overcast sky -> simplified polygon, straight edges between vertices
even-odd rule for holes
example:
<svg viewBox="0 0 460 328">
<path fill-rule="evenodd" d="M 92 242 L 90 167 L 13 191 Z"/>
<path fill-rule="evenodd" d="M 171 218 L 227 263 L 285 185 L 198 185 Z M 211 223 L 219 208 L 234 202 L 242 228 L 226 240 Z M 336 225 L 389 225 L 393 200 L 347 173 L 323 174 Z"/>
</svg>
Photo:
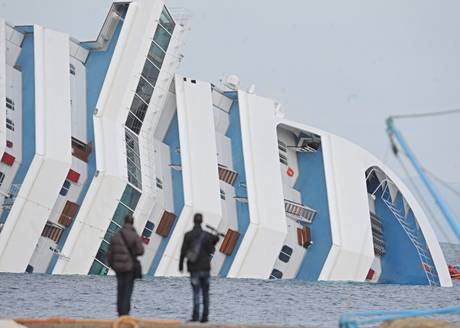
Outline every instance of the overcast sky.
<svg viewBox="0 0 460 328">
<path fill-rule="evenodd" d="M 230 1 L 208 0 L 168 0 L 169 6 L 187 9 L 192 15 L 191 26 L 180 72 L 195 78 L 217 82 L 227 74 L 238 74 L 243 86 L 256 85 L 256 93 L 277 99 L 283 104 L 287 117 L 343 136 L 362 146 L 384 161 L 402 175 L 402 171 L 388 149 L 389 145 L 385 130 L 385 118 L 392 114 L 413 113 L 460 108 L 460 2 L 456 0 L 287 0 L 234 0 Z M 0 15 L 15 25 L 36 23 L 66 32 L 83 41 L 95 39 L 112 1 L 105 0 L 0 0 Z M 460 114 L 436 118 L 401 121 L 396 123 L 424 166 L 460 191 Z M 453 209 L 460 216 L 459 199 L 451 193 L 443 190 Z"/>
</svg>

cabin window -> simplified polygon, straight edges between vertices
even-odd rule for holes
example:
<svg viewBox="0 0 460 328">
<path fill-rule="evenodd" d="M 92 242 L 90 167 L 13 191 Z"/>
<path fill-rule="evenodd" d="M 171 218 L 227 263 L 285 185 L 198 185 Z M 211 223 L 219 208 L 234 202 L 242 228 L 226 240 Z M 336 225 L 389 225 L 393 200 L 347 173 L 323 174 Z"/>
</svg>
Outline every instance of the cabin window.
<svg viewBox="0 0 460 328">
<path fill-rule="evenodd" d="M 69 65 L 69 70 L 71 75 L 75 75 L 76 74 L 76 70 L 74 65 L 72 64 Z"/>
<path fill-rule="evenodd" d="M 153 222 L 149 221 L 147 221 L 144 228 L 142 235 L 143 237 L 150 238 L 154 229 L 155 225 Z"/>
<path fill-rule="evenodd" d="M 6 127 L 12 131 L 14 131 L 14 123 L 11 119 L 7 118 L 6 121 Z"/>
<path fill-rule="evenodd" d="M 292 254 L 293 250 L 292 248 L 286 245 L 284 245 L 279 255 L 279 258 L 281 261 L 286 263 L 289 262 L 290 258 Z"/>
<path fill-rule="evenodd" d="M 71 182 L 70 181 L 66 179 L 64 182 L 64 183 L 60 191 L 60 195 L 62 196 L 66 196 L 70 188 L 71 184 Z"/>
<path fill-rule="evenodd" d="M 11 110 L 14 110 L 15 109 L 15 105 L 13 100 L 10 98 L 6 97 L 6 107 Z"/>
<path fill-rule="evenodd" d="M 270 275 L 269 279 L 281 279 L 283 275 L 284 274 L 280 271 L 276 269 L 273 269 Z"/>
<path fill-rule="evenodd" d="M 225 194 L 225 193 L 221 188 L 220 190 L 220 197 L 223 201 L 224 200 L 226 199 Z"/>
<path fill-rule="evenodd" d="M 143 78 L 144 77 L 150 84 L 154 86 L 155 85 L 159 75 L 159 69 L 149 61 L 147 60 L 144 65 L 142 73 L 141 73 Z"/>
<path fill-rule="evenodd" d="M 167 50 L 171 38 L 171 34 L 164 28 L 160 25 L 156 29 L 153 40 L 165 51 Z"/>
<path fill-rule="evenodd" d="M 156 179 L 156 187 L 160 189 L 163 189 L 163 184 L 161 179 L 157 178 Z"/>
<path fill-rule="evenodd" d="M 153 93 L 153 86 L 146 80 L 142 77 L 141 77 L 137 86 L 136 93 L 143 101 L 147 104 L 150 102 L 151 97 Z M 147 108 L 147 105 L 144 106 Z M 143 121 L 143 118 L 140 119 Z M 134 106 L 134 102 L 133 100 L 133 104 Z M 144 115 L 142 116 L 145 116 L 145 112 Z"/>
<path fill-rule="evenodd" d="M 0 172 L 0 187 L 2 185 L 5 177 L 5 174 L 2 172 Z"/>
<path fill-rule="evenodd" d="M 170 34 L 172 34 L 175 26 L 175 24 L 171 16 L 165 7 L 164 7 L 159 19 L 161 26 L 165 28 Z"/>
<path fill-rule="evenodd" d="M 148 56 L 148 60 L 150 60 L 156 67 L 160 68 L 163 62 L 165 56 L 165 52 L 156 44 L 153 42 L 152 41 L 149 51 Z"/>
<path fill-rule="evenodd" d="M 285 164 L 283 165 L 288 165 L 287 149 L 287 145 L 282 141 L 278 140 L 278 144 L 279 154 L 280 163 Z"/>
</svg>

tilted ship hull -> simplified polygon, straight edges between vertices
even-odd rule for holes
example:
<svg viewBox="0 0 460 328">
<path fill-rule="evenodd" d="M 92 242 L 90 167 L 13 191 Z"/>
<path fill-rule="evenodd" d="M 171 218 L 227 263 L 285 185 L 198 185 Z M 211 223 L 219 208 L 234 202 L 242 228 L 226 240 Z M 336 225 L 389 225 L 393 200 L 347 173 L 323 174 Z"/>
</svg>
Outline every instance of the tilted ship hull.
<svg viewBox="0 0 460 328">
<path fill-rule="evenodd" d="M 341 137 L 286 119 L 279 103 L 239 87 L 237 77 L 231 76 L 223 88 L 177 74 L 187 21 L 172 16 L 161 0 L 135 0 L 113 4 L 97 40 L 93 42 L 79 42 L 65 34 L 38 26 L 14 27 L 0 19 L 0 98 L 7 101 L 0 103 L 0 117 L 7 123 L 0 128 L 0 145 L 3 155 L 0 165 L 1 196 L 0 271 L 66 274 L 109 274 L 106 255 L 112 234 L 120 228 L 125 214 L 132 213 L 147 250 L 141 260 L 146 274 L 157 276 L 178 276 L 178 258 L 183 235 L 192 225 L 193 213 L 203 213 L 205 222 L 224 233 L 212 259 L 212 275 L 241 278 L 320 280 L 341 280 L 450 286 L 452 282 L 441 249 L 426 216 L 412 194 L 394 173 L 368 152 Z"/>
</svg>

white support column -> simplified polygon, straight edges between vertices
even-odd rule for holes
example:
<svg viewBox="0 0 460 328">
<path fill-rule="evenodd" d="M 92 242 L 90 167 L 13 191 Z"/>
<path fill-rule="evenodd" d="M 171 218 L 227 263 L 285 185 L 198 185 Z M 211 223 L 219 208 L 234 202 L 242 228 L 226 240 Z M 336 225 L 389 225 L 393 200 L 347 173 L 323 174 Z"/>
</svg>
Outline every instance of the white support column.
<svg viewBox="0 0 460 328">
<path fill-rule="evenodd" d="M 250 224 L 229 271 L 228 277 L 255 278 L 268 278 L 286 237 L 287 231 L 287 225 L 284 204 L 283 188 L 279 164 L 278 146 L 275 115 L 276 105 L 273 100 L 239 91 L 238 96 L 243 150 L 249 206 Z"/>
<path fill-rule="evenodd" d="M 69 57 L 69 35 L 43 28 L 39 26 L 34 26 L 35 98 L 35 155 L 0 236 L 0 271 L 17 272 L 24 272 L 48 218 L 71 165 L 71 119 Z"/>
<path fill-rule="evenodd" d="M 183 237 L 186 231 L 193 227 L 193 215 L 198 212 L 203 214 L 204 223 L 216 227 L 221 223 L 222 215 L 218 170 L 216 141 L 211 91 L 210 83 L 187 79 L 185 80 L 182 76 L 176 75 L 175 82 L 180 143 L 184 200 L 184 209 L 178 214 L 177 223 L 156 271 L 156 276 L 163 276 L 178 275 L 178 263 Z"/>
</svg>

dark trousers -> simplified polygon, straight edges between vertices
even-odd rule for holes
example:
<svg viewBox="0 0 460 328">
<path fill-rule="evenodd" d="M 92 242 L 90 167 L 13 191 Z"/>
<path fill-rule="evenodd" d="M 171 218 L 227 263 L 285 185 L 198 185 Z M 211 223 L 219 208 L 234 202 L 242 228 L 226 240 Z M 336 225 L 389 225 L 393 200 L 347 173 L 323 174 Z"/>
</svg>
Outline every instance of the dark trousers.
<svg viewBox="0 0 460 328">
<path fill-rule="evenodd" d="M 131 305 L 131 298 L 133 290 L 134 283 L 134 279 L 133 272 L 116 272 L 117 280 L 117 309 L 119 316 L 128 315 L 130 311 Z"/>
<path fill-rule="evenodd" d="M 202 291 L 203 301 L 203 306 L 202 319 L 207 321 L 209 312 L 209 297 L 210 275 L 210 271 L 201 271 L 197 272 L 191 272 L 191 283 L 193 291 L 193 309 L 192 320 L 199 320 L 200 296 L 200 290 Z"/>
</svg>

